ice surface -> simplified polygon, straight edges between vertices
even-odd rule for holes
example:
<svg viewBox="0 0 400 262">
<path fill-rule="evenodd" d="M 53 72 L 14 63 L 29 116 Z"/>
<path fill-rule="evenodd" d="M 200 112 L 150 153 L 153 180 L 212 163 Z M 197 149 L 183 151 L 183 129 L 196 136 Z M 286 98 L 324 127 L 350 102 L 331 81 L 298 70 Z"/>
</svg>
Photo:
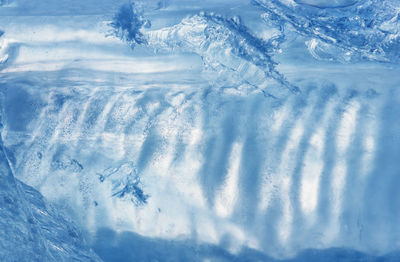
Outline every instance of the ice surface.
<svg viewBox="0 0 400 262">
<path fill-rule="evenodd" d="M 264 16 L 266 21 L 272 20 L 281 25 L 283 24 L 291 26 L 288 31 L 293 30 L 310 38 L 309 48 L 311 53 L 316 54 L 312 51 L 318 46 L 322 53 L 330 60 L 339 60 L 343 62 L 361 60 L 369 60 L 399 63 L 399 49 L 400 43 L 399 26 L 400 28 L 399 11 L 400 5 L 398 1 L 384 1 L 374 0 L 360 1 L 353 5 L 348 1 L 341 1 L 344 5 L 339 8 L 322 8 L 331 5 L 335 6 L 337 1 L 330 1 L 329 5 L 325 6 L 328 1 L 295 1 L 290 0 L 284 1 L 274 0 L 270 1 L 262 0 L 254 0 L 254 4 L 262 8 L 265 12 Z M 322 57 L 314 55 L 314 57 L 321 59 Z M 314 6 L 321 7 L 316 9 Z"/>
<path fill-rule="evenodd" d="M 296 3 L 301 4 L 309 5 L 314 7 L 323 8 L 340 8 L 349 6 L 353 5 L 359 1 L 357 0 L 295 0 Z"/>
<path fill-rule="evenodd" d="M 41 210 L 49 210 L 47 202 L 74 219 L 73 232 L 87 232 L 91 248 L 105 261 L 399 261 L 400 220 L 399 165 L 400 146 L 399 1 L 336 1 L 286 0 L 221 1 L 167 0 L 124 3 L 110 0 L 94 1 L 32 1 L 14 0 L 0 7 L 1 44 L 0 49 L 0 98 L 4 142 L 7 158 L 2 157 L 5 173 L 13 175 L 23 182 L 4 183 L 8 190 L 1 191 L 24 208 L 33 202 Z M 46 240 L 66 248 L 65 254 L 77 257 L 91 256 L 87 245 L 78 243 L 75 235 L 59 239 L 70 226 L 63 222 L 53 230 L 34 235 L 34 240 L 19 239 L 28 254 L 58 257 L 58 253 L 46 245 Z M 23 208 L 21 220 L 1 219 L 2 228 L 15 222 L 23 233 L 31 230 L 27 213 Z M 56 211 L 47 212 L 57 221 L 63 221 Z M 1 235 L 1 243 L 7 243 L 5 235 Z M 6 235 L 19 236 L 16 230 Z"/>
<path fill-rule="evenodd" d="M 38 191 L 14 178 L 12 169 L 9 164 L 9 160 L 6 154 L 7 150 L 3 145 L 2 140 L 0 136 L 0 185 L 1 189 L 0 196 L 0 260 L 5 262 L 12 261 L 101 261 L 85 242 L 79 229 L 70 221 L 66 219 L 46 202 Z"/>
</svg>

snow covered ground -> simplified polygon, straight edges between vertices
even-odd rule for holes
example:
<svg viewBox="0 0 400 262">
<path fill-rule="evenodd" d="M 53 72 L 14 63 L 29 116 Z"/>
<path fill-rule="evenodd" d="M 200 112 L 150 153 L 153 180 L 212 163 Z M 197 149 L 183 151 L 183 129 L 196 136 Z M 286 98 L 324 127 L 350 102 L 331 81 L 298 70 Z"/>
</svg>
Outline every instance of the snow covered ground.
<svg viewBox="0 0 400 262">
<path fill-rule="evenodd" d="M 400 154 L 399 21 L 400 6 L 394 1 L 326 1 L 303 0 L 208 1 L 172 0 L 138 2 L 133 6 L 110 0 L 104 1 L 34 1 L 10 0 L 0 6 L 0 30 L 4 31 L 0 45 L 0 101 L 5 151 L 15 176 L 24 183 L 38 190 L 49 203 L 80 226 L 91 246 L 104 261 L 273 261 L 397 261 L 400 244 L 400 192 L 400 166 L 397 160 Z"/>
</svg>

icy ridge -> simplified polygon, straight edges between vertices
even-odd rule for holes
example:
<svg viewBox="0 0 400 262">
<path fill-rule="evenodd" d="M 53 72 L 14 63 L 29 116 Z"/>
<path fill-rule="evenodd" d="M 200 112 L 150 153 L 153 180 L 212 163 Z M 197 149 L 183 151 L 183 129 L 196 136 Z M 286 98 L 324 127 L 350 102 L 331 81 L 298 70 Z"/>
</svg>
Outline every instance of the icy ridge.
<svg viewBox="0 0 400 262">
<path fill-rule="evenodd" d="M 128 43 L 132 47 L 138 44 L 144 44 L 159 52 L 194 52 L 202 58 L 207 68 L 213 68 L 223 80 L 223 85 L 233 84 L 238 85 L 247 85 L 256 89 L 260 89 L 270 96 L 281 95 L 282 89 L 277 94 L 266 88 L 270 85 L 269 80 L 273 79 L 292 93 L 300 92 L 299 88 L 291 83 L 276 69 L 277 63 L 272 59 L 278 43 L 274 38 L 267 42 L 253 35 L 250 31 L 241 21 L 240 17 L 226 18 L 218 14 L 201 12 L 200 14 L 185 18 L 178 24 L 157 30 L 142 30 L 150 26 L 150 22 L 143 18 L 142 14 L 136 8 L 134 4 L 129 5 L 123 5 L 110 25 L 113 29 L 113 34 Z"/>
</svg>

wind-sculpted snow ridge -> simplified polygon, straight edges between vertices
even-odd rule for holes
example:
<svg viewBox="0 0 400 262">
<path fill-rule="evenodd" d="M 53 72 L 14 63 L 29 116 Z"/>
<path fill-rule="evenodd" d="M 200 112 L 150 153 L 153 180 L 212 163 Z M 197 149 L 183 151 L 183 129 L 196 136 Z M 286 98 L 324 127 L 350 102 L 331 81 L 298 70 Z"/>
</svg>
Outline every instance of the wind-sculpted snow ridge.
<svg viewBox="0 0 400 262">
<path fill-rule="evenodd" d="M 67 262 L 72 261 L 101 261 L 93 251 L 88 246 L 83 239 L 79 229 L 71 222 L 62 217 L 57 211 L 47 204 L 43 197 L 38 191 L 14 178 L 13 172 L 0 136 L 0 249 L 0 260 L 4 262 L 12 262 L 16 261 L 20 262 L 63 261 Z"/>
<path fill-rule="evenodd" d="M 276 41 L 268 42 L 254 36 L 246 26 L 242 24 L 240 17 L 226 18 L 220 15 L 212 13 L 202 13 L 184 19 L 178 24 L 157 30 L 141 31 L 142 27 L 149 24 L 136 9 L 134 4 L 123 6 L 110 25 L 114 28 L 114 35 L 134 46 L 138 44 L 146 44 L 157 51 L 178 52 L 194 52 L 200 56 L 207 67 L 214 69 L 223 80 L 219 79 L 223 86 L 235 85 L 239 86 L 244 85 L 263 90 L 264 94 L 272 96 L 280 96 L 286 91 L 280 90 L 272 91 L 269 80 L 273 79 L 292 93 L 299 93 L 299 88 L 290 83 L 276 68 L 277 63 L 272 58 L 276 49 Z"/>
<path fill-rule="evenodd" d="M 396 0 L 383 1 L 379 0 L 353 1 L 299 0 L 253 0 L 254 4 L 265 11 L 264 18 L 269 24 L 274 23 L 283 29 L 288 24 L 287 31 L 293 30 L 307 38 L 310 52 L 315 58 L 326 60 L 337 60 L 343 62 L 366 60 L 396 63 L 400 62 L 400 2 Z"/>
</svg>

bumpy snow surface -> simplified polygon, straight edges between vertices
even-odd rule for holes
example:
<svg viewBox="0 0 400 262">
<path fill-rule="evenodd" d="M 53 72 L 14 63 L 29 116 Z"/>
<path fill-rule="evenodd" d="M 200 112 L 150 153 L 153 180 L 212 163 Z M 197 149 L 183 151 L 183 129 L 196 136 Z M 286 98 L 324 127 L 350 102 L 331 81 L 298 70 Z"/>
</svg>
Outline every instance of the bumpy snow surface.
<svg viewBox="0 0 400 262">
<path fill-rule="evenodd" d="M 339 261 L 400 261 L 400 2 L 396 0 L 149 0 L 124 2 L 112 0 L 0 0 L 0 114 L 1 118 L 0 171 L 0 261 Z"/>
</svg>

